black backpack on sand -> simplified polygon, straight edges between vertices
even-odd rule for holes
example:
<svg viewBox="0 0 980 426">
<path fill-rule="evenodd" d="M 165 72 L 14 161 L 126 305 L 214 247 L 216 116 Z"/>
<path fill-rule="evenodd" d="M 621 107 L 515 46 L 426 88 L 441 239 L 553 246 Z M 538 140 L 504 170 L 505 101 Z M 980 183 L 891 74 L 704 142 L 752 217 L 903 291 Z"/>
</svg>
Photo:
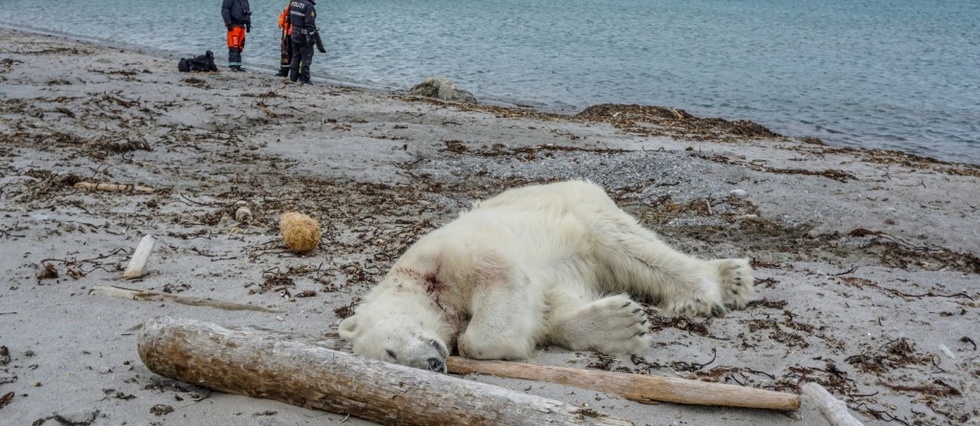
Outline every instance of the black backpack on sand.
<svg viewBox="0 0 980 426">
<path fill-rule="evenodd" d="M 218 71 L 216 64 L 215 65 L 212 51 L 208 50 L 205 54 L 192 58 L 181 58 L 178 64 L 178 70 L 182 72 L 189 72 L 194 71 L 209 72 Z"/>
</svg>

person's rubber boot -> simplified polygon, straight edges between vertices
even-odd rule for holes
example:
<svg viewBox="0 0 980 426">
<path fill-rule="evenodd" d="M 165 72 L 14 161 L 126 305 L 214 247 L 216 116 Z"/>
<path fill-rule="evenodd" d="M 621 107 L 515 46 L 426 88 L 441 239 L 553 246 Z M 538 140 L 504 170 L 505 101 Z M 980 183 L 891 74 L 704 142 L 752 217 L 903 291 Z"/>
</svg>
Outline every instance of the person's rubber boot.
<svg viewBox="0 0 980 426">
<path fill-rule="evenodd" d="M 282 67 L 276 75 L 279 77 L 288 77 L 289 71 L 289 69 L 287 68 L 283 69 Z"/>
</svg>

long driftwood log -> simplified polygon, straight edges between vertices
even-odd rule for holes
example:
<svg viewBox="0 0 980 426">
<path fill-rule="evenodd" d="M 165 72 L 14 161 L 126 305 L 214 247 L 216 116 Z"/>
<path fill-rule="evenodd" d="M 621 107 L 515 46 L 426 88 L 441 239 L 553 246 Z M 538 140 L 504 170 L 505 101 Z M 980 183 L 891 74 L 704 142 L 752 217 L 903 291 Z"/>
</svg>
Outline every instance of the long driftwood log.
<svg viewBox="0 0 980 426">
<path fill-rule="evenodd" d="M 448 371 L 455 374 L 480 373 L 503 377 L 517 378 L 558 383 L 581 388 L 617 394 L 627 399 L 643 403 L 666 402 L 701 405 L 711 405 L 771 409 L 787 411 L 799 409 L 801 402 L 799 395 L 764 390 L 732 385 L 644 375 L 528 364 L 502 361 L 478 361 L 457 357 L 450 357 L 447 362 Z"/>
<path fill-rule="evenodd" d="M 557 424 L 582 425 L 631 425 L 631 422 L 557 401 L 507 390 L 499 387 L 407 367 L 370 360 L 321 347 L 310 341 L 305 342 L 290 335 L 254 329 L 232 329 L 197 321 L 164 317 L 147 322 L 138 335 L 137 348 L 143 363 L 153 372 L 177 380 L 226 392 L 276 400 L 299 406 L 346 414 L 383 424 L 416 425 L 534 425 Z"/>
</svg>

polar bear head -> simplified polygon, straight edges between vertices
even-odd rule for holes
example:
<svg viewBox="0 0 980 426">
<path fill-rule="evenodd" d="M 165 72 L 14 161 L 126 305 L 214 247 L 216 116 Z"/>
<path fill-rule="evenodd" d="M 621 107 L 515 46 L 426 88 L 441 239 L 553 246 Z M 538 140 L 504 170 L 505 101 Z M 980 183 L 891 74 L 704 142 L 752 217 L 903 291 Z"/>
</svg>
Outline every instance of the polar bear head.
<svg viewBox="0 0 980 426">
<path fill-rule="evenodd" d="M 375 312 L 362 306 L 355 315 L 344 319 L 339 326 L 340 336 L 352 343 L 353 352 L 358 355 L 417 368 L 443 373 L 447 373 L 446 360 L 449 354 L 445 340 L 434 330 L 442 327 L 427 325 L 425 319 L 420 319 L 418 314 L 408 315 L 389 312 Z"/>
</svg>

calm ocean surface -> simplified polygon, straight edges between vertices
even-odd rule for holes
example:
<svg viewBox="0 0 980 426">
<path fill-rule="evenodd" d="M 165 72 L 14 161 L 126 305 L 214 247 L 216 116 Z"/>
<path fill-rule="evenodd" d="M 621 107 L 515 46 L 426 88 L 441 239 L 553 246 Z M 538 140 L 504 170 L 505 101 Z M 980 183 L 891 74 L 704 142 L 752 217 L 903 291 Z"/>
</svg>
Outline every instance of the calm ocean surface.
<svg viewBox="0 0 980 426">
<path fill-rule="evenodd" d="M 378 88 L 406 89 L 430 76 L 446 76 L 479 98 L 571 112 L 599 103 L 634 103 L 679 107 L 696 115 L 752 120 L 789 136 L 817 136 L 834 145 L 897 149 L 942 159 L 980 164 L 980 1 L 976 0 L 602 0 L 399 0 L 332 0 L 318 3 L 318 22 L 329 53 L 314 57 L 313 77 Z M 223 66 L 227 59 L 219 0 L 65 0 L 57 2 L 30 0 L 0 0 L 0 23 L 158 49 L 186 57 L 213 50 Z M 247 67 L 278 68 L 278 14 L 287 1 L 251 0 L 254 25 L 243 56 Z"/>
</svg>

